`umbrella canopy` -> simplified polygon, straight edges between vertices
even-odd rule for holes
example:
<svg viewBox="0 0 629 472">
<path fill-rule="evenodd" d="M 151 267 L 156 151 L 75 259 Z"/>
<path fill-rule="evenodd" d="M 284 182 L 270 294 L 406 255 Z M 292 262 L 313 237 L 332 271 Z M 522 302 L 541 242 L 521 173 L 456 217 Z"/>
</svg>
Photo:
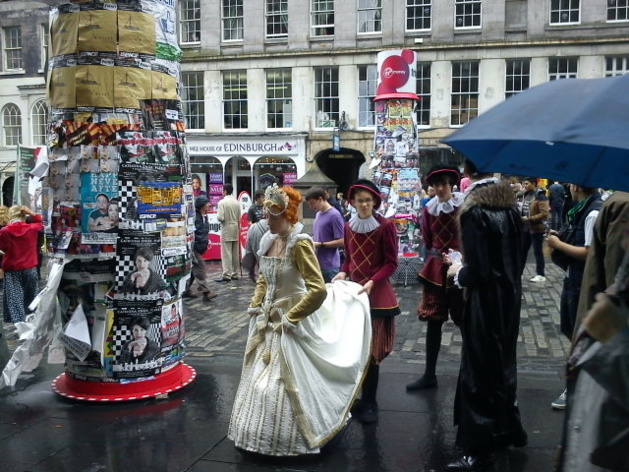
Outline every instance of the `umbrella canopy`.
<svg viewBox="0 0 629 472">
<path fill-rule="evenodd" d="M 629 191 L 629 75 L 599 79 L 565 79 L 549 82 L 524 91 L 510 98 L 474 119 L 442 141 L 465 154 L 481 171 L 548 178 L 590 187 L 601 187 Z"/>
</svg>

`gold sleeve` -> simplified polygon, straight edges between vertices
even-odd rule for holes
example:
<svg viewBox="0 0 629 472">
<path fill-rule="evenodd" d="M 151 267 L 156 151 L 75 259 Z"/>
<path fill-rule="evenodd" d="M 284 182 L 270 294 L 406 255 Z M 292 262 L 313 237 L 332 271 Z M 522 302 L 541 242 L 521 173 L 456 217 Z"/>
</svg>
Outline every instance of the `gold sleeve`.
<svg viewBox="0 0 629 472">
<path fill-rule="evenodd" d="M 318 261 L 316 257 L 312 241 L 308 240 L 301 240 L 296 243 L 292 253 L 292 260 L 305 281 L 307 291 L 303 298 L 285 314 L 290 322 L 295 323 L 304 319 L 318 309 L 324 301 L 327 295 L 325 284 L 323 279 Z"/>
<path fill-rule="evenodd" d="M 250 307 L 261 307 L 267 288 L 267 283 L 262 273 L 260 273 L 257 280 L 253 296 L 250 303 Z"/>
</svg>

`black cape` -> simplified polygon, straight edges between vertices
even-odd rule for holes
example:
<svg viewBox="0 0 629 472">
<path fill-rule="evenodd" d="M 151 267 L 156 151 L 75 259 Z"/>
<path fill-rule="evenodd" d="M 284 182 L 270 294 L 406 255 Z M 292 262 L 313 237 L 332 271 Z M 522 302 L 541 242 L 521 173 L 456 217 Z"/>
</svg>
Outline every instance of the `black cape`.
<svg viewBox="0 0 629 472">
<path fill-rule="evenodd" d="M 520 440 L 525 434 L 521 424 L 516 395 L 517 383 L 516 348 L 520 319 L 521 297 L 521 260 L 520 255 L 521 225 L 513 192 L 507 185 L 492 182 L 478 185 L 469 192 L 460 212 L 464 265 L 458 276 L 458 283 L 466 289 L 465 313 L 462 328 L 462 357 L 455 401 L 454 421 L 458 428 L 456 443 L 467 454 L 479 454 L 486 453 Z"/>
</svg>

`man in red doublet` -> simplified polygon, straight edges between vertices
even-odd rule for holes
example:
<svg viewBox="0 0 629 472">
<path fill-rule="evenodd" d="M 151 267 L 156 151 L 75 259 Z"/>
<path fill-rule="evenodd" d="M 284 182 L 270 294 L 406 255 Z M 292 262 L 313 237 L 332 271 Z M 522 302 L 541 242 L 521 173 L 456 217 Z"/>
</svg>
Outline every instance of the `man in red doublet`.
<svg viewBox="0 0 629 472">
<path fill-rule="evenodd" d="M 406 386 L 407 391 L 412 392 L 437 387 L 436 365 L 441 343 L 443 323 L 450 317 L 458 327 L 462 319 L 464 304 L 462 290 L 456 287 L 446 276 L 447 269 L 443 261 L 443 254 L 451 251 L 460 251 L 460 231 L 458 221 L 458 211 L 463 201 L 463 194 L 453 191 L 453 186 L 458 185 L 460 178 L 458 168 L 439 165 L 431 168 L 426 177 L 426 183 L 436 189 L 436 195 L 427 203 L 422 212 L 421 223 L 421 230 L 427 252 L 427 259 L 419 274 L 424 285 L 422 299 L 417 310 L 419 319 L 427 322 L 426 345 L 426 363 L 424 375 Z"/>
</svg>

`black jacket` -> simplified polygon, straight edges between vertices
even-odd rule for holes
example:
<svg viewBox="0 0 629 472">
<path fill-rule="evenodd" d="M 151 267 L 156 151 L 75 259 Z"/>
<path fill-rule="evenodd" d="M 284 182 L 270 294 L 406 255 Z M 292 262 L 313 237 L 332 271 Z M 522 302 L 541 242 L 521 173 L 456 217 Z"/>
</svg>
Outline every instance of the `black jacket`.
<svg viewBox="0 0 629 472">
<path fill-rule="evenodd" d="M 201 254 L 205 253 L 207 250 L 209 242 L 209 223 L 205 217 L 205 215 L 202 215 L 199 211 L 195 211 L 195 237 L 193 245 L 193 250 L 198 253 Z"/>
</svg>

